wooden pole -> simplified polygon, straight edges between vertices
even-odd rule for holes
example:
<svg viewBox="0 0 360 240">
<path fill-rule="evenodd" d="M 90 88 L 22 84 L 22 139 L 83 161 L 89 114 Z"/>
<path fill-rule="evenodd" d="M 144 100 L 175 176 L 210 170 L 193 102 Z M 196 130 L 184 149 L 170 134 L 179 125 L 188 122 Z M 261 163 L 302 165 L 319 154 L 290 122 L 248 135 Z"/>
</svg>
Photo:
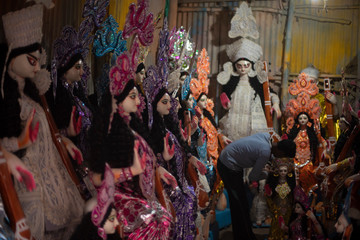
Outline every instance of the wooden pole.
<svg viewBox="0 0 360 240">
<path fill-rule="evenodd" d="M 357 29 L 358 33 L 357 50 L 357 79 L 355 82 L 357 87 L 356 88 L 356 94 L 354 108 L 356 111 L 356 112 L 360 110 L 360 31 L 359 26 Z M 360 14 L 358 14 L 358 26 L 360 23 Z"/>
<path fill-rule="evenodd" d="M 178 4 L 178 0 L 172 0 L 170 1 L 169 2 L 169 9 L 168 22 L 170 32 L 175 26 L 176 28 L 177 18 Z"/>
<path fill-rule="evenodd" d="M 295 0 L 289 0 L 288 7 L 288 12 L 286 26 L 284 40 L 284 49 L 282 63 L 282 74 L 281 95 L 281 110 L 285 109 L 285 107 L 288 101 L 289 96 L 288 93 L 288 84 L 290 60 L 290 53 L 292 36 L 292 24 L 294 16 L 295 4 Z"/>
</svg>

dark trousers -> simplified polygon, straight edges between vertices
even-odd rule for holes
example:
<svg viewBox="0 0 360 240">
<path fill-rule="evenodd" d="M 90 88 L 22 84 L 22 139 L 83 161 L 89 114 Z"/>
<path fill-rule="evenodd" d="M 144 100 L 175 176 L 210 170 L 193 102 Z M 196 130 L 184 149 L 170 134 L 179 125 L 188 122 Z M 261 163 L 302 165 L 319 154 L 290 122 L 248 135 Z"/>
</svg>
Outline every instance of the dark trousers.
<svg viewBox="0 0 360 240">
<path fill-rule="evenodd" d="M 228 168 L 219 160 L 217 163 L 217 168 L 220 176 L 224 183 L 224 185 L 227 190 L 229 198 L 231 215 L 232 225 L 234 240 L 244 239 L 249 240 L 257 240 L 252 230 L 252 224 L 250 218 L 250 211 L 245 188 L 243 180 L 243 171 L 234 171 Z"/>
</svg>

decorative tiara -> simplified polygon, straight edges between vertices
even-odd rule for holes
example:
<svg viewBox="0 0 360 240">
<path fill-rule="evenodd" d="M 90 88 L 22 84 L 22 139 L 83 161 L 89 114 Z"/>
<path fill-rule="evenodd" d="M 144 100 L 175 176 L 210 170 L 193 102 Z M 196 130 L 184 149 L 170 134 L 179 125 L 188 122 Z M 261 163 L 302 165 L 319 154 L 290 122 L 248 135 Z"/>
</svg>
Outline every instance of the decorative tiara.
<svg viewBox="0 0 360 240">
<path fill-rule="evenodd" d="M 168 56 L 170 41 L 170 34 L 168 30 L 167 20 L 165 18 L 163 28 L 160 32 L 159 44 L 158 48 L 157 59 L 157 66 L 150 66 L 147 71 L 147 77 L 144 79 L 143 86 L 147 98 L 148 104 L 148 109 L 149 119 L 148 123 L 150 130 L 153 122 L 153 113 L 152 104 L 156 96 L 162 88 L 167 88 L 168 82 L 169 73 L 168 60 Z"/>
<path fill-rule="evenodd" d="M 134 41 L 133 45 L 130 52 L 126 51 L 124 52 L 117 58 L 116 63 L 110 70 L 109 74 L 110 82 L 110 91 L 112 95 L 116 96 L 121 94 L 127 84 L 131 79 L 135 79 L 135 72 L 137 64 L 138 46 L 139 46 L 137 41 Z"/>
<path fill-rule="evenodd" d="M 110 83 L 110 91 L 112 95 L 117 95 L 121 94 L 124 89 L 126 85 L 131 79 L 135 79 L 135 73 L 137 66 L 139 54 L 139 41 L 143 46 L 147 46 L 151 44 L 153 40 L 153 36 L 154 26 L 152 23 L 153 15 L 147 12 L 148 4 L 148 0 L 138 0 L 137 5 L 133 4 L 129 5 L 129 11 L 126 17 L 124 30 L 123 31 L 123 38 L 126 39 L 134 35 L 133 40 L 131 44 L 130 51 L 126 51 L 119 55 L 116 61 L 116 65 L 111 68 L 109 73 Z"/>
<path fill-rule="evenodd" d="M 190 88 L 193 95 L 196 100 L 197 100 L 201 93 L 209 94 L 208 93 L 208 88 L 210 81 L 208 78 L 208 74 L 210 73 L 210 67 L 209 58 L 207 52 L 205 48 L 203 48 L 197 60 L 197 67 L 198 79 L 194 78 L 191 79 Z"/>
<path fill-rule="evenodd" d="M 126 39 L 133 35 L 138 34 L 138 39 L 143 46 L 148 46 L 152 43 L 153 39 L 154 26 L 153 23 L 153 14 L 148 13 L 148 0 L 138 0 L 137 5 L 137 10 L 135 5 L 133 2 L 129 7 L 129 11 L 126 17 L 125 25 L 123 31 L 123 38 Z"/>
<path fill-rule="evenodd" d="M 103 20 L 106 15 L 107 11 L 106 9 L 109 4 L 109 0 L 87 0 L 84 5 L 82 16 L 84 19 L 88 19 L 90 21 L 98 28 L 101 24 Z"/>
<path fill-rule="evenodd" d="M 297 95 L 296 99 L 291 99 L 288 103 L 286 107 L 285 114 L 288 118 L 286 123 L 287 125 L 287 131 L 290 131 L 294 124 L 295 120 L 300 113 L 304 112 L 308 114 L 310 118 L 317 122 L 319 118 L 321 110 L 320 104 L 317 99 L 311 99 L 310 96 L 315 96 L 319 90 L 316 84 L 313 80 L 307 81 L 308 77 L 305 73 L 301 73 L 298 77 L 298 79 L 294 79 L 294 82 L 290 84 L 289 89 L 289 93 L 294 96 Z"/>
<path fill-rule="evenodd" d="M 188 95 L 190 90 L 191 75 L 192 74 L 188 75 L 184 81 L 183 86 L 182 84 L 181 95 L 181 100 L 185 100 Z"/>
<path fill-rule="evenodd" d="M 228 31 L 228 36 L 231 38 L 235 38 L 240 36 L 244 38 L 246 37 L 250 37 L 254 39 L 258 39 L 259 37 L 259 33 L 257 29 L 256 21 L 253 15 L 250 6 L 249 8 L 246 2 L 242 2 L 240 6 L 236 10 L 236 12 L 234 16 L 231 20 L 231 28 L 229 32 Z"/>
<path fill-rule="evenodd" d="M 195 48 L 195 43 L 190 40 L 189 31 L 186 31 L 182 25 L 171 37 L 170 39 L 169 62 L 169 66 L 171 71 L 179 67 L 181 67 L 182 71 L 187 71 L 191 70 L 191 63 L 193 58 L 197 56 L 198 53 Z"/>
<path fill-rule="evenodd" d="M 74 55 L 81 54 L 82 58 L 86 59 L 89 51 L 89 47 L 93 40 L 93 36 L 91 33 L 95 26 L 100 26 L 102 20 L 106 14 L 106 8 L 109 4 L 109 0 L 87 0 L 84 5 L 82 17 L 83 15 L 84 19 L 81 23 L 78 32 L 71 26 L 65 26 L 62 31 L 61 36 L 55 41 L 53 46 L 54 50 L 54 56 L 51 65 L 51 74 L 53 81 L 53 86 L 54 96 L 56 94 L 57 80 L 57 71 L 61 68 L 66 66 Z M 81 80 L 83 85 L 86 87 L 87 85 L 87 81 L 90 75 L 90 70 L 84 61 L 84 73 Z"/>
<path fill-rule="evenodd" d="M 115 20 L 112 15 L 108 15 L 110 16 L 101 24 L 101 28 L 95 32 L 95 37 L 93 47 L 93 52 L 97 57 L 104 56 L 106 53 L 113 52 L 113 56 L 112 59 L 114 59 L 118 56 L 123 52 L 127 50 L 126 47 L 126 41 L 122 37 L 122 31 L 118 31 L 119 24 Z"/>
</svg>

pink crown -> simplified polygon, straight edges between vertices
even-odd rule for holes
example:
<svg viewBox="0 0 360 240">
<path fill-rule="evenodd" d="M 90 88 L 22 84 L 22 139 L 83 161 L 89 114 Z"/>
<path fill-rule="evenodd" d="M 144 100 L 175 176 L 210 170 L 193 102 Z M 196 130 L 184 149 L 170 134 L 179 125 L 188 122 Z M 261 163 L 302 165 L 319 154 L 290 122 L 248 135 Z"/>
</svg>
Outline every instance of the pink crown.
<svg viewBox="0 0 360 240">
<path fill-rule="evenodd" d="M 135 39 L 130 51 L 131 52 L 125 51 L 119 56 L 116 61 L 116 65 L 111 68 L 109 73 L 110 83 L 110 91 L 112 95 L 116 96 L 122 93 L 126 85 L 131 79 L 135 79 L 135 73 L 137 65 L 137 61 L 139 50 L 139 45 L 136 39 Z"/>
<path fill-rule="evenodd" d="M 111 68 L 109 73 L 110 83 L 110 91 L 112 95 L 117 95 L 121 94 L 127 84 L 131 79 L 135 79 L 135 72 L 137 67 L 140 50 L 139 41 L 142 46 L 149 46 L 153 40 L 153 36 L 154 26 L 152 22 L 153 15 L 147 11 L 148 7 L 148 0 L 138 0 L 137 5 L 133 3 L 129 6 L 129 11 L 126 17 L 124 29 L 122 35 L 124 39 L 126 39 L 134 35 L 135 36 L 133 40 L 130 48 L 130 52 L 126 51 L 119 55 L 116 61 L 116 65 Z"/>
<path fill-rule="evenodd" d="M 114 191 L 115 193 L 114 177 L 113 173 L 109 165 L 107 164 L 106 163 L 104 175 L 104 180 L 103 180 L 101 185 L 97 190 L 97 204 L 93 210 L 91 215 L 91 219 L 93 223 L 97 228 L 98 226 L 98 235 L 104 239 L 106 239 L 106 234 L 104 230 L 101 225 L 102 222 L 109 207 L 114 201 Z"/>
</svg>

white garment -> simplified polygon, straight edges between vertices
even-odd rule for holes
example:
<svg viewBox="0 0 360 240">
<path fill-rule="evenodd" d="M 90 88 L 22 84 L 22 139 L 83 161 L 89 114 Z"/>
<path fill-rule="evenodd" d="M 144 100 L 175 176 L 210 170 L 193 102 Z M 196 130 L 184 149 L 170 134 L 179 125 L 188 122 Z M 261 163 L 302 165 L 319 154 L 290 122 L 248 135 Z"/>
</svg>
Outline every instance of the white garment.
<svg viewBox="0 0 360 240">
<path fill-rule="evenodd" d="M 227 114 L 220 120 L 220 125 L 224 134 L 233 141 L 237 140 L 244 137 L 252 135 L 256 133 L 263 132 L 267 132 L 267 125 L 265 115 L 261 104 L 261 100 L 258 94 L 254 100 L 255 91 L 250 85 L 248 76 L 245 75 L 241 77 L 239 82 L 235 90 L 231 96 L 231 107 Z"/>
<path fill-rule="evenodd" d="M 81 220 L 83 213 L 83 207 L 84 203 L 77 188 L 71 179 L 53 142 L 48 122 L 45 113 L 40 105 L 23 94 L 19 100 L 21 110 L 20 117 L 24 125 L 35 107 L 36 112 L 34 116 L 33 123 L 39 122 L 39 131 L 35 142 L 28 147 L 25 154 L 21 159 L 26 166 L 33 175 L 36 185 L 36 189 L 31 192 L 28 192 L 24 184 L 15 181 L 15 187 L 29 226 L 32 234 L 37 239 L 69 239 L 72 231 Z"/>
</svg>

